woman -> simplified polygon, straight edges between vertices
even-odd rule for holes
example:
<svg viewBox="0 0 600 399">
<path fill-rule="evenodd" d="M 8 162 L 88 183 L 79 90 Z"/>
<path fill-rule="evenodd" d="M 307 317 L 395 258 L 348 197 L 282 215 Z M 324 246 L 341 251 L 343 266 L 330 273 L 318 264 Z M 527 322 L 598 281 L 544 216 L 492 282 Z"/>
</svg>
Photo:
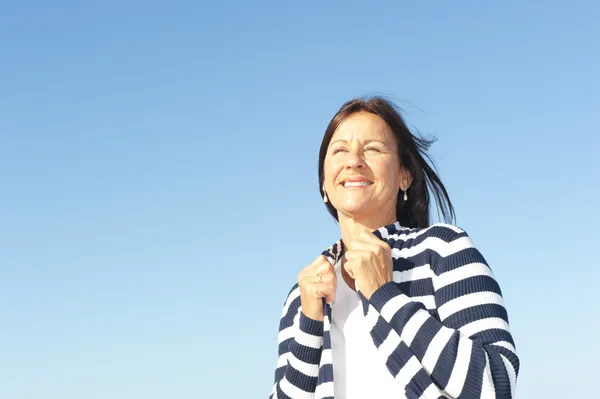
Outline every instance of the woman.
<svg viewBox="0 0 600 399">
<path fill-rule="evenodd" d="M 430 143 L 412 135 L 392 104 L 381 98 L 348 101 L 334 116 L 325 132 L 319 155 L 319 176 L 320 192 L 329 211 L 339 223 L 342 238 L 301 272 L 285 303 L 279 328 L 279 358 L 271 398 L 441 398 L 513 398 L 519 365 L 499 286 L 485 260 L 464 231 L 449 224 L 429 224 L 429 189 L 435 196 L 445 218 L 450 220 L 454 213 L 447 191 L 431 166 L 425 153 Z"/>
</svg>

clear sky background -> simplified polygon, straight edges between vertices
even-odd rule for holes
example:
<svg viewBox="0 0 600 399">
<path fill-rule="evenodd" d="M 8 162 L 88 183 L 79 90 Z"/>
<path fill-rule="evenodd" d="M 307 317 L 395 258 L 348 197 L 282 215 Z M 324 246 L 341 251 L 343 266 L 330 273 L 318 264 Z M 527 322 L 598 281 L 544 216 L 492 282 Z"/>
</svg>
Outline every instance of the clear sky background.
<svg viewBox="0 0 600 399">
<path fill-rule="evenodd" d="M 517 390 L 520 398 L 573 398 L 594 396 L 597 388 L 599 309 L 598 213 L 600 124 L 600 3 L 591 1 L 415 2 L 222 2 L 162 1 L 47 2 L 39 1 L 3 1 L 0 6 L 0 399 L 266 398 L 270 392 L 277 358 L 277 330 L 282 304 L 299 271 L 340 236 L 337 226 L 326 212 L 318 192 L 317 155 L 324 128 L 343 102 L 357 96 L 380 94 L 398 101 L 409 124 L 438 139 L 431 151 L 457 210 L 457 225 L 465 229 L 490 263 L 503 290 L 522 366 Z"/>
</svg>

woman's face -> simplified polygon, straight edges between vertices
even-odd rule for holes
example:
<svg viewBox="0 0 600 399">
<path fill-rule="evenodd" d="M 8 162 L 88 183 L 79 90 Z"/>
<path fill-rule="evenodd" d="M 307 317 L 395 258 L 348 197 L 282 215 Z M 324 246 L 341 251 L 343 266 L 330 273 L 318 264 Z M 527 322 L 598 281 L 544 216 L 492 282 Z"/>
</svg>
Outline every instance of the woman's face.
<svg viewBox="0 0 600 399">
<path fill-rule="evenodd" d="M 351 115 L 337 128 L 328 147 L 324 162 L 324 189 L 329 201 L 337 209 L 339 217 L 344 216 L 354 219 L 363 219 L 375 216 L 391 218 L 395 221 L 398 190 L 407 189 L 409 184 L 408 175 L 401 167 L 398 155 L 396 139 L 387 123 L 375 114 L 360 112 Z"/>
</svg>

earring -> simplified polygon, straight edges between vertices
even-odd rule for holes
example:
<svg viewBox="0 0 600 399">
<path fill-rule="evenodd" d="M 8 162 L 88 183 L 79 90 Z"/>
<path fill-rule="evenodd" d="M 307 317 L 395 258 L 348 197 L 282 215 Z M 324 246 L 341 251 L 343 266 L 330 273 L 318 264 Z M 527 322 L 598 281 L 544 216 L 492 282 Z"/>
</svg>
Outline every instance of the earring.
<svg viewBox="0 0 600 399">
<path fill-rule="evenodd" d="M 408 190 L 402 190 L 404 194 L 403 199 L 405 202 L 408 200 L 407 191 Z"/>
<path fill-rule="evenodd" d="M 323 197 L 324 203 L 327 203 L 328 201 L 328 199 L 325 191 L 323 191 Z"/>
</svg>

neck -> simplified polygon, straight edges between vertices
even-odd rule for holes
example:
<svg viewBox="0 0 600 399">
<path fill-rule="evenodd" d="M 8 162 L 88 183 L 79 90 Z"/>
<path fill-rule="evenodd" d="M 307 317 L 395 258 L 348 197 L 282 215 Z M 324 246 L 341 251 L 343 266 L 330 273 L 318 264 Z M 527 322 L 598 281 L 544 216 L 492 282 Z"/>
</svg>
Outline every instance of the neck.
<svg viewBox="0 0 600 399">
<path fill-rule="evenodd" d="M 356 218 L 339 213 L 338 214 L 342 240 L 346 248 L 351 248 L 351 243 L 358 238 L 361 232 L 368 232 L 370 233 L 384 226 L 392 224 L 396 221 L 396 215 L 379 215 L 368 218 Z"/>
</svg>

